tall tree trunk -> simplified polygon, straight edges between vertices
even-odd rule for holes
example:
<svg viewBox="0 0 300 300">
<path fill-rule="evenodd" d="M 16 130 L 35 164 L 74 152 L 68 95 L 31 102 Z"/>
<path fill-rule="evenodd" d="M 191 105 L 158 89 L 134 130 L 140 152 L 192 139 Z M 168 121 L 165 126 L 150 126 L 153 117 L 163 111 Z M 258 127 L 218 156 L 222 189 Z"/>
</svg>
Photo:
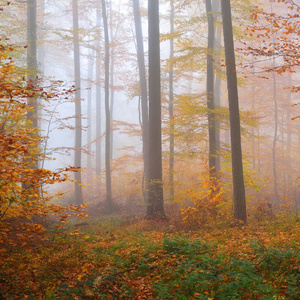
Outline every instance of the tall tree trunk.
<svg viewBox="0 0 300 300">
<path fill-rule="evenodd" d="M 113 47 L 110 47 L 110 113 L 111 127 L 110 138 L 110 142 L 111 160 L 113 157 L 113 145 L 114 139 L 113 122 L 114 102 L 114 76 L 115 58 L 114 51 Z M 110 1 L 110 6 L 109 4 L 110 10 L 110 31 L 109 29 L 110 37 L 110 42 L 113 46 L 114 38 L 114 34 L 112 25 L 113 23 L 112 5 L 112 1 Z"/>
<path fill-rule="evenodd" d="M 288 92 L 287 114 L 287 130 L 287 158 L 287 171 L 288 169 L 287 177 L 288 185 L 292 186 L 291 185 L 292 183 L 292 179 L 291 168 L 292 170 L 291 161 L 291 157 L 292 137 L 292 133 L 291 128 L 292 130 L 291 121 L 291 114 L 292 98 L 292 94 Z M 288 73 L 288 88 L 291 88 L 293 84 L 292 75 L 289 71 Z"/>
<path fill-rule="evenodd" d="M 254 113 L 255 109 L 255 84 L 254 79 L 255 69 L 254 60 L 254 56 L 252 56 L 252 62 L 251 60 L 252 66 L 252 84 L 251 82 L 252 94 L 251 96 L 252 100 L 252 106 L 251 108 Z M 251 131 L 251 135 L 252 135 L 251 139 L 252 147 L 252 167 L 254 171 L 256 167 L 256 160 L 255 141 L 254 132 L 254 128 L 252 125 Z"/>
<path fill-rule="evenodd" d="M 40 4 L 40 10 L 39 25 L 41 28 L 38 33 L 39 44 L 37 52 L 38 52 L 38 59 L 39 69 L 42 75 L 43 76 L 44 76 L 45 66 L 45 42 L 43 38 L 44 33 L 45 19 L 45 0 L 40 0 L 39 6 Z"/>
<path fill-rule="evenodd" d="M 100 27 L 101 13 L 101 9 L 100 4 L 97 8 L 97 30 L 99 30 L 99 34 L 98 37 L 96 44 L 96 154 L 95 152 L 96 158 L 96 174 L 97 180 L 101 183 L 101 167 L 102 143 L 101 136 L 102 132 L 101 128 L 102 118 L 101 113 L 102 115 L 101 103 L 102 99 L 101 98 L 101 62 L 100 39 Z M 99 183 L 100 191 L 99 197 L 100 197 L 101 191 L 101 184 L 100 185 Z"/>
<path fill-rule="evenodd" d="M 161 93 L 160 70 L 160 47 L 159 24 L 159 0 L 148 0 L 148 21 L 149 43 L 149 155 L 149 201 L 147 209 L 147 217 L 152 218 L 156 217 L 165 218 L 163 195 L 162 168 L 162 151 L 161 128 Z"/>
<path fill-rule="evenodd" d="M 73 3 L 73 33 L 74 55 L 74 66 L 75 88 L 76 89 L 75 96 L 75 167 L 81 168 L 81 156 L 82 138 L 82 134 L 81 127 L 82 129 L 81 118 L 81 85 L 80 62 L 79 34 L 78 9 L 78 0 L 73 0 L 72 5 Z M 79 204 L 83 203 L 82 189 L 81 182 L 81 170 L 75 172 L 75 203 Z"/>
<path fill-rule="evenodd" d="M 175 127 L 174 120 L 174 90 L 173 92 L 174 86 L 174 68 L 173 64 L 174 48 L 174 40 L 171 36 L 170 43 L 170 56 L 169 58 L 170 62 L 169 77 L 169 115 L 170 129 L 169 138 L 170 142 L 169 147 L 169 179 L 170 191 L 169 189 L 170 196 L 170 200 L 173 201 L 174 199 L 174 145 L 175 141 L 174 134 Z M 174 32 L 174 1 L 170 0 L 170 34 L 172 35 Z"/>
<path fill-rule="evenodd" d="M 36 85 L 37 63 L 37 23 L 36 25 L 37 19 L 37 11 L 36 13 L 37 7 L 36 0 L 27 0 L 27 41 L 28 45 L 27 52 L 27 68 L 28 72 L 27 79 L 29 85 L 33 87 Z M 37 102 L 37 98 L 33 97 L 28 97 L 28 103 L 29 109 L 27 113 L 27 118 L 31 123 L 33 128 L 38 128 L 38 117 L 37 115 L 38 111 Z M 37 169 L 38 164 L 37 160 L 34 164 Z"/>
<path fill-rule="evenodd" d="M 142 26 L 140 12 L 139 0 L 133 0 L 133 6 L 135 25 L 136 36 L 137 54 L 138 65 L 139 69 L 140 87 L 141 100 L 142 120 L 142 129 L 143 151 L 144 172 L 143 185 L 143 191 L 144 199 L 145 203 L 148 203 L 148 190 L 149 168 L 149 126 L 148 105 L 147 84 L 146 75 L 144 46 L 143 41 Z"/>
<path fill-rule="evenodd" d="M 94 51 L 90 51 L 90 56 L 88 62 L 88 81 L 87 110 L 88 125 L 87 132 L 87 143 L 88 147 L 87 166 L 87 172 L 88 182 L 90 186 L 89 190 L 92 192 L 92 182 L 93 178 L 92 165 L 92 116 L 92 84 L 93 78 L 94 72 L 93 74 L 94 68 Z"/>
<path fill-rule="evenodd" d="M 106 6 L 105 0 L 101 0 L 102 4 L 102 13 L 104 29 L 105 43 L 105 103 L 106 125 L 106 134 L 105 155 L 106 177 L 106 208 L 108 213 L 112 213 L 113 211 L 112 195 L 111 186 L 111 156 L 110 158 L 111 151 L 110 146 L 111 130 L 109 102 L 109 65 L 110 61 L 109 48 L 109 37 L 107 17 Z"/>
<path fill-rule="evenodd" d="M 277 176 L 277 170 L 276 153 L 276 149 L 278 130 L 278 109 L 277 92 L 277 88 L 276 75 L 274 71 L 272 74 L 273 87 L 273 91 L 274 111 L 274 132 L 272 149 L 273 165 L 273 185 L 275 200 L 277 203 L 278 199 Z M 275 59 L 273 56 L 272 63 L 272 69 L 276 68 L 275 67 Z M 271 13 L 273 13 L 273 8 L 272 3 L 270 3 L 271 7 Z M 273 34 L 273 45 L 275 42 L 275 38 Z"/>
<path fill-rule="evenodd" d="M 207 96 L 208 118 L 208 122 L 209 144 L 209 166 L 210 180 L 213 181 L 215 180 L 216 172 L 216 130 L 215 117 L 214 94 L 214 64 L 213 60 L 214 38 L 215 40 L 214 31 L 214 22 L 212 10 L 211 0 L 205 0 L 206 7 L 206 11 L 208 23 L 208 33 L 207 56 L 207 75 L 206 86 Z"/>
<path fill-rule="evenodd" d="M 222 81 L 221 77 L 218 73 L 221 68 L 221 59 L 219 56 L 214 58 L 214 63 L 216 72 L 215 76 L 214 97 L 214 102 L 215 110 L 221 106 L 221 87 Z M 214 50 L 215 54 L 220 49 L 221 45 L 221 38 L 222 32 L 220 26 L 216 26 L 218 17 L 220 12 L 220 4 L 219 0 L 212 0 L 212 6 L 215 28 Z M 216 172 L 219 172 L 221 169 L 221 153 L 220 155 L 221 146 L 220 123 L 217 117 L 215 120 L 215 134 L 216 140 L 215 144 L 216 148 L 216 155 L 215 164 Z"/>
<path fill-rule="evenodd" d="M 273 87 L 273 91 L 274 111 L 274 120 L 275 124 L 274 129 L 273 143 L 272 148 L 273 168 L 273 184 L 275 199 L 277 202 L 278 198 L 277 178 L 277 171 L 276 152 L 277 139 L 278 131 L 278 111 L 277 92 L 277 87 L 276 76 L 274 72 L 272 73 Z M 275 63 L 273 58 L 273 68 L 275 67 Z"/>
<path fill-rule="evenodd" d="M 36 13 L 37 7 L 36 0 L 28 0 L 27 5 L 27 41 L 28 45 L 27 52 L 27 82 L 30 89 L 34 89 L 36 85 L 37 63 L 37 11 Z M 33 129 L 38 129 L 38 102 L 37 97 L 33 96 L 27 98 L 27 103 L 28 107 L 27 114 L 27 119 L 31 125 Z M 34 154 L 34 158 L 28 157 L 29 167 L 34 170 L 38 168 L 38 154 Z M 26 191 L 30 186 L 32 182 L 22 182 L 22 188 Z M 37 152 L 37 146 L 34 146 L 33 151 Z M 31 195 L 27 195 L 27 199 L 28 201 Z"/>
<path fill-rule="evenodd" d="M 226 66 L 227 82 L 229 106 L 230 118 L 231 144 L 232 167 L 233 185 L 233 196 L 234 218 L 244 223 L 247 222 L 245 192 L 242 157 L 240 126 L 239 106 L 238 95 L 237 78 L 235 60 L 235 56 L 233 36 L 232 28 L 231 7 L 230 0 L 221 0 L 221 5 L 223 24 L 225 55 Z"/>
</svg>

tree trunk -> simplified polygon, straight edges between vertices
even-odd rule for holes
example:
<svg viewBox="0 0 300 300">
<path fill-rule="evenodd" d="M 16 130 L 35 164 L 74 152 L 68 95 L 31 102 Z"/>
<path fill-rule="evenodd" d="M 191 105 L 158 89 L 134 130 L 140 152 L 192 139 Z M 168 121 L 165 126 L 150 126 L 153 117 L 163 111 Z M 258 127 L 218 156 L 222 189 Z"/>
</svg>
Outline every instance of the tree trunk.
<svg viewBox="0 0 300 300">
<path fill-rule="evenodd" d="M 133 0 L 133 6 L 135 25 L 136 36 L 137 52 L 137 57 L 139 70 L 140 86 L 141 101 L 142 119 L 142 129 L 143 151 L 144 173 L 143 193 L 144 197 L 144 202 L 148 204 L 148 190 L 149 168 L 149 126 L 148 105 L 147 84 L 146 75 L 144 47 L 143 41 L 142 26 L 140 12 L 139 4 L 139 0 Z"/>
<path fill-rule="evenodd" d="M 27 78 L 28 84 L 33 87 L 36 85 L 37 63 L 37 38 L 36 11 L 37 7 L 36 0 L 28 0 L 27 5 L 27 40 L 28 44 L 27 53 L 27 67 L 28 73 Z M 27 118 L 31 123 L 33 128 L 38 128 L 38 118 L 37 114 L 38 110 L 37 105 L 37 99 L 34 97 L 28 97 L 28 103 L 29 109 L 27 114 Z M 38 167 L 37 161 L 34 164 Z"/>
<path fill-rule="evenodd" d="M 163 195 L 162 168 L 162 152 L 161 129 L 161 96 L 160 73 L 160 47 L 159 24 L 159 0 L 148 0 L 148 20 L 149 42 L 149 154 L 149 201 L 147 209 L 147 217 L 152 218 L 165 218 Z"/>
<path fill-rule="evenodd" d="M 277 91 L 277 87 L 276 76 L 275 72 L 272 73 L 273 87 L 273 91 L 274 111 L 274 125 L 275 123 L 274 130 L 273 143 L 272 147 L 273 167 L 273 185 L 275 200 L 275 202 L 277 202 L 279 197 L 278 195 L 277 180 L 277 170 L 276 153 L 276 149 L 278 130 L 278 110 Z M 272 63 L 272 69 L 276 68 L 275 67 L 275 59 L 273 56 Z M 273 13 L 273 8 L 272 3 L 270 3 L 271 7 L 271 13 Z M 273 34 L 273 45 L 275 42 L 275 38 Z"/>
<path fill-rule="evenodd" d="M 214 86 L 214 104 L 215 110 L 221 106 L 221 87 L 222 81 L 221 77 L 218 72 L 221 68 L 221 59 L 219 56 L 214 58 L 214 63 L 215 67 L 213 68 L 216 70 Z M 215 144 L 216 148 L 216 159 L 215 164 L 216 172 L 221 171 L 221 161 L 220 156 L 221 156 L 220 152 L 221 146 L 220 123 L 216 117 L 215 122 L 215 134 L 216 140 Z M 220 26 L 215 26 L 214 52 L 216 52 L 220 49 L 221 45 L 221 34 L 222 34 Z M 220 4 L 219 0 L 212 0 L 212 9 L 214 13 L 213 15 L 214 19 L 214 24 L 217 24 L 218 15 L 220 12 Z"/>
<path fill-rule="evenodd" d="M 212 10 L 211 0 L 206 0 L 206 11 L 208 23 L 208 33 L 207 56 L 207 79 L 206 84 L 207 96 L 208 118 L 209 147 L 209 167 L 210 179 L 212 182 L 215 181 L 216 173 L 216 130 L 215 117 L 214 94 L 214 64 L 213 60 L 214 38 L 215 38 L 214 33 L 214 22 Z"/>
<path fill-rule="evenodd" d="M 90 51 L 90 56 L 88 62 L 88 82 L 87 109 L 88 126 L 87 131 L 87 143 L 88 147 L 87 164 L 87 172 L 88 182 L 90 186 L 89 190 L 92 192 L 92 179 L 93 181 L 92 163 L 92 132 L 92 84 L 94 73 L 93 74 L 94 68 L 94 51 Z"/>
<path fill-rule="evenodd" d="M 72 5 L 73 3 L 73 33 L 74 55 L 74 66 L 75 88 L 76 89 L 75 96 L 75 167 L 81 168 L 81 149 L 82 145 L 81 116 L 81 85 L 80 62 L 79 34 L 78 9 L 78 0 L 73 0 Z M 81 170 L 75 172 L 75 203 L 79 204 L 83 203 L 82 191 L 81 180 Z"/>
<path fill-rule="evenodd" d="M 112 213 L 113 211 L 112 195 L 111 186 L 111 156 L 110 158 L 111 151 L 110 146 L 111 130 L 109 102 L 109 62 L 110 58 L 109 53 L 109 36 L 107 18 L 106 5 L 105 0 L 101 0 L 102 4 L 102 12 L 104 29 L 105 43 L 105 106 L 106 124 L 105 155 L 106 177 L 106 208 L 108 213 Z"/>
<path fill-rule="evenodd" d="M 170 142 L 169 147 L 169 184 L 170 188 L 169 190 L 170 196 L 170 200 L 173 201 L 174 199 L 174 145 L 175 141 L 174 134 L 175 127 L 174 120 L 174 78 L 173 79 L 174 71 L 173 61 L 174 51 L 174 40 L 171 36 L 170 43 L 170 54 L 169 61 L 170 59 L 169 82 L 169 115 L 170 129 L 169 138 Z M 170 14 L 170 34 L 172 35 L 174 32 L 174 1 L 170 0 L 171 11 Z"/>
<path fill-rule="evenodd" d="M 101 167 L 102 143 L 101 136 L 102 132 L 101 128 L 102 118 L 101 113 L 102 115 L 101 103 L 102 99 L 101 98 L 101 60 L 100 41 L 100 37 L 98 37 L 96 44 L 96 155 L 96 175 L 97 179 L 100 183 L 99 185 L 100 189 L 100 193 L 99 196 L 100 198 L 101 190 Z M 100 33 L 100 27 L 101 11 L 100 4 L 97 8 L 97 29 Z"/>
<path fill-rule="evenodd" d="M 27 82 L 30 89 L 34 89 L 36 85 L 37 63 L 37 11 L 36 13 L 37 7 L 36 0 L 28 0 L 27 5 L 27 41 L 28 45 L 27 52 Z M 38 129 L 38 100 L 35 96 L 27 98 L 28 111 L 27 112 L 27 119 L 30 123 L 30 124 L 34 129 Z M 38 156 L 39 155 L 35 154 L 34 158 L 28 157 L 29 167 L 34 170 L 38 168 Z M 21 185 L 25 192 L 30 186 L 31 182 L 25 182 Z M 34 146 L 33 150 L 35 151 L 37 146 Z M 30 196 L 29 194 L 26 198 L 29 200 Z"/>
<path fill-rule="evenodd" d="M 111 150 L 110 158 L 113 159 L 113 144 L 114 140 L 113 137 L 114 133 L 113 126 L 113 122 L 114 102 L 114 74 L 115 58 L 114 51 L 113 47 L 110 47 L 110 119 L 111 123 L 110 142 L 110 152 Z M 110 31 L 109 29 L 110 37 L 110 42 L 113 46 L 114 40 L 114 36 L 112 24 L 113 20 L 112 9 L 112 1 L 110 1 Z"/>
<path fill-rule="evenodd" d="M 223 24 L 225 54 L 226 66 L 227 82 L 229 106 L 230 118 L 231 144 L 232 167 L 233 185 L 233 197 L 234 219 L 246 223 L 247 219 L 244 180 L 242 158 L 242 156 L 240 126 L 239 105 L 238 97 L 237 78 L 235 60 L 235 55 L 232 29 L 231 6 L 230 0 L 221 0 L 221 5 Z"/>
</svg>

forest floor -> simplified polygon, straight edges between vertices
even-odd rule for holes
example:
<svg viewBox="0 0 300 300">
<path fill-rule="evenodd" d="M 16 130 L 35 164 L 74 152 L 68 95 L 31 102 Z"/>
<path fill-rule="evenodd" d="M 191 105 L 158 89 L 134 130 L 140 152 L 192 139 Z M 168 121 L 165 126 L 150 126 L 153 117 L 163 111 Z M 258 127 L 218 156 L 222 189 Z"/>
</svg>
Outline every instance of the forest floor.
<svg viewBox="0 0 300 300">
<path fill-rule="evenodd" d="M 300 221 L 293 216 L 286 215 L 269 220 L 258 221 L 252 220 L 250 225 L 242 227 L 232 227 L 224 225 L 199 228 L 192 230 L 184 226 L 175 216 L 166 221 L 155 222 L 136 217 L 115 216 L 81 221 L 72 220 L 63 227 L 52 224 L 45 235 L 37 239 L 28 247 L 14 247 L 8 251 L 0 250 L 0 257 L 2 264 L 0 271 L 0 299 L 160 299 L 289 299 L 300 300 Z"/>
</svg>

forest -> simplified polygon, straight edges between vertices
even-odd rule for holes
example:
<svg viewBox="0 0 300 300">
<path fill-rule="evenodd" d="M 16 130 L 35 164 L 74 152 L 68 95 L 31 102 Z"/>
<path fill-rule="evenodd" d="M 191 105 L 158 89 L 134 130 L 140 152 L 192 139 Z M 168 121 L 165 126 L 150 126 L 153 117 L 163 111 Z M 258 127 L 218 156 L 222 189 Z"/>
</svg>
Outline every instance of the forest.
<svg viewBox="0 0 300 300">
<path fill-rule="evenodd" d="M 205 300 L 300 299 L 300 98 L 300 0 L 16 0 L 0 1 L 0 299 L 138 299 L 201 299 Z"/>
</svg>

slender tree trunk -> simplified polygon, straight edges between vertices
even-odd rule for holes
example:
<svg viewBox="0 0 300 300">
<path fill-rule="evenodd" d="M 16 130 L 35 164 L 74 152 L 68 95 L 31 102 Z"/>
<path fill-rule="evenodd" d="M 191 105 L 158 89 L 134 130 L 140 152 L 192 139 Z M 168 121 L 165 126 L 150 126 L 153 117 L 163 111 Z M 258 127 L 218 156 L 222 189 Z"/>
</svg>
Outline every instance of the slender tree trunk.
<svg viewBox="0 0 300 300">
<path fill-rule="evenodd" d="M 73 32 L 74 54 L 74 68 L 75 86 L 76 90 L 75 95 L 75 167 L 81 168 L 81 156 L 82 138 L 82 134 L 81 127 L 82 129 L 81 118 L 81 85 L 80 62 L 79 34 L 78 9 L 78 0 L 73 0 L 72 5 L 73 3 Z M 81 182 L 81 170 L 75 172 L 75 203 L 79 204 L 83 203 L 82 189 Z"/>
<path fill-rule="evenodd" d="M 114 76 L 115 58 L 114 51 L 113 47 L 110 47 L 110 118 L 111 122 L 110 143 L 111 159 L 113 159 L 113 148 L 114 136 L 113 123 L 114 103 Z M 110 1 L 110 6 L 109 4 L 110 10 L 110 31 L 109 29 L 110 37 L 110 43 L 113 44 L 114 42 L 114 36 L 112 24 L 113 24 L 112 4 L 112 1 Z"/>
<path fill-rule="evenodd" d="M 40 0 L 40 20 L 39 25 L 41 28 L 38 33 L 39 38 L 38 38 L 40 43 L 38 47 L 38 59 L 39 69 L 42 75 L 43 76 L 44 76 L 45 66 L 45 42 L 43 39 L 44 32 L 43 31 L 45 23 L 45 0 Z"/>
<path fill-rule="evenodd" d="M 92 86 L 94 66 L 94 51 L 91 51 L 88 63 L 88 82 L 87 109 L 87 116 L 88 120 L 87 139 L 88 150 L 87 161 L 87 166 L 88 182 L 90 186 L 90 193 L 92 190 L 92 182 L 93 178 L 92 165 L 92 135 Z"/>
<path fill-rule="evenodd" d="M 272 149 L 273 165 L 273 184 L 275 200 L 277 203 L 278 198 L 277 177 L 277 170 L 276 153 L 276 149 L 278 130 L 278 110 L 277 91 L 277 87 L 276 76 L 275 72 L 272 73 L 273 87 L 273 91 L 274 111 L 274 132 Z M 272 67 L 274 70 L 275 66 L 275 59 L 273 56 L 272 63 Z M 272 3 L 270 3 L 271 7 L 271 13 L 273 13 L 273 8 Z M 275 41 L 275 39 L 273 35 L 273 44 Z"/>
<path fill-rule="evenodd" d="M 209 147 L 209 167 L 210 179 L 212 182 L 215 180 L 216 172 L 216 130 L 215 117 L 214 94 L 214 64 L 213 60 L 214 38 L 215 38 L 214 33 L 214 22 L 212 10 L 211 0 L 206 0 L 206 11 L 208 23 L 208 33 L 207 56 L 207 79 L 206 84 L 207 96 L 208 118 Z"/>
<path fill-rule="evenodd" d="M 244 223 L 247 222 L 245 192 L 242 158 L 240 125 L 239 106 L 238 95 L 237 78 L 235 60 L 235 55 L 232 29 L 231 6 L 230 0 L 221 0 L 221 5 L 223 24 L 225 54 L 226 66 L 227 82 L 229 106 L 230 118 L 231 144 L 232 167 L 233 185 L 233 196 L 234 218 Z"/>
<path fill-rule="evenodd" d="M 277 87 L 276 76 L 274 72 L 272 73 L 273 87 L 273 91 L 274 111 L 274 120 L 275 124 L 274 129 L 273 143 L 272 148 L 273 168 L 273 183 L 275 199 L 277 202 L 278 198 L 277 178 L 277 171 L 276 152 L 277 139 L 278 131 L 278 111 L 277 92 Z M 273 68 L 275 65 L 274 59 L 273 58 Z"/>
<path fill-rule="evenodd" d="M 254 132 L 254 128 L 252 125 L 251 131 L 251 135 L 252 135 L 251 139 L 252 145 L 252 167 L 254 171 L 256 167 L 256 160 L 255 141 Z M 255 86 L 254 79 L 255 69 L 254 62 L 254 58 L 252 55 L 252 67 L 253 65 L 252 72 L 252 110 L 254 113 L 255 109 Z"/>
<path fill-rule="evenodd" d="M 147 84 L 146 75 L 144 47 L 143 40 L 142 27 L 139 4 L 139 0 L 133 0 L 133 6 L 135 25 L 136 36 L 137 54 L 140 82 L 141 103 L 142 117 L 142 129 L 143 151 L 144 173 L 143 187 L 144 187 L 143 191 L 144 199 L 145 203 L 148 203 L 148 190 L 149 168 L 149 126 L 148 105 Z"/>
<path fill-rule="evenodd" d="M 27 0 L 27 40 L 28 44 L 27 53 L 27 67 L 28 73 L 27 78 L 28 84 L 34 88 L 36 84 L 37 64 L 37 23 L 36 25 L 37 19 L 37 11 L 36 13 L 37 7 L 36 0 Z M 27 118 L 31 123 L 33 128 L 38 128 L 38 117 L 37 115 L 38 111 L 37 102 L 37 98 L 33 97 L 28 97 L 28 103 L 29 109 L 27 113 Z M 37 160 L 34 164 L 36 169 L 38 166 Z"/>
<path fill-rule="evenodd" d="M 101 113 L 102 115 L 101 103 L 102 99 L 101 98 L 101 60 L 100 41 L 100 37 L 98 37 L 96 44 L 96 176 L 100 183 L 99 185 L 100 189 L 99 196 L 100 198 L 101 192 L 101 167 L 102 143 L 101 136 L 102 132 L 101 128 L 102 118 Z M 97 8 L 97 30 L 99 30 L 99 36 L 100 34 L 100 29 L 101 11 L 100 4 Z"/>
<path fill-rule="evenodd" d="M 174 199 L 174 145 L 175 141 L 174 134 L 175 127 L 174 120 L 174 80 L 173 76 L 174 72 L 173 60 L 174 52 L 174 40 L 171 36 L 170 43 L 170 54 L 169 61 L 170 59 L 169 82 L 169 115 L 170 129 L 169 138 L 170 142 L 169 149 L 169 179 L 170 191 L 169 189 L 170 196 L 170 200 L 173 201 Z M 174 1 L 170 0 L 171 11 L 170 14 L 170 34 L 172 35 L 174 32 Z"/>
<path fill-rule="evenodd" d="M 149 42 L 149 156 L 149 203 L 147 209 L 147 217 L 151 218 L 158 217 L 165 218 L 163 195 L 162 168 L 162 151 L 161 128 L 161 96 L 160 73 L 160 47 L 159 24 L 159 0 L 148 0 L 148 20 Z"/>
<path fill-rule="evenodd" d="M 109 38 L 107 18 L 106 5 L 105 0 L 101 0 L 102 4 L 102 12 L 104 29 L 105 43 L 105 103 L 106 125 L 106 134 L 105 155 L 106 177 L 106 208 L 108 213 L 112 213 L 113 211 L 112 195 L 111 186 L 111 156 L 110 158 L 111 151 L 110 147 L 111 147 L 110 143 L 111 123 L 110 117 L 109 100 L 109 66 L 110 62 L 109 47 Z"/>
<path fill-rule="evenodd" d="M 216 72 L 215 76 L 214 97 L 214 102 L 215 110 L 221 106 L 221 87 L 222 81 L 221 77 L 218 73 L 221 68 L 221 60 L 220 55 L 214 58 L 214 63 Z M 222 31 L 220 26 L 216 26 L 220 11 L 220 0 L 212 0 L 212 9 L 214 13 L 215 34 L 214 47 L 214 52 L 220 51 L 219 50 L 221 46 Z M 220 123 L 217 117 L 215 120 L 215 134 L 216 140 L 215 144 L 216 148 L 216 172 L 221 172 L 221 152 L 220 154 L 221 146 Z"/>
<path fill-rule="evenodd" d="M 27 52 L 27 82 L 30 89 L 34 90 L 36 85 L 37 63 L 37 11 L 36 13 L 37 7 L 36 0 L 28 0 L 27 5 L 27 41 L 28 45 Z M 28 107 L 27 114 L 27 119 L 33 128 L 37 130 L 38 128 L 38 100 L 35 96 L 27 98 L 27 103 Z M 38 162 L 37 145 L 31 148 L 35 153 L 33 158 L 27 158 L 29 163 L 29 168 L 34 170 L 38 168 Z M 26 191 L 30 186 L 32 182 L 24 182 L 21 187 Z M 30 196 L 28 192 L 26 199 L 29 200 Z"/>
<path fill-rule="evenodd" d="M 291 163 L 291 156 L 292 140 L 292 136 L 291 127 L 292 129 L 291 122 L 291 114 L 292 98 L 292 94 L 288 92 L 287 114 L 287 158 L 288 156 L 287 163 L 287 171 L 288 169 L 287 177 L 288 185 L 291 186 L 292 182 L 292 176 L 291 172 L 292 168 Z M 288 73 L 288 87 L 291 88 L 293 84 L 292 75 L 289 71 Z"/>
</svg>

